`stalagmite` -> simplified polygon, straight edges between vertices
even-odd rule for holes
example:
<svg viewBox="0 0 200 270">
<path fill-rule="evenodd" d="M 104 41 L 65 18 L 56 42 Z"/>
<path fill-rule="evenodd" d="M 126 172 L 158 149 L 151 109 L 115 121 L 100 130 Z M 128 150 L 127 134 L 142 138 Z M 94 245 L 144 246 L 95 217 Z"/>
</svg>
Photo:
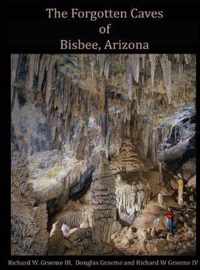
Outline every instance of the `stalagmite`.
<svg viewBox="0 0 200 270">
<path fill-rule="evenodd" d="M 181 207 L 183 204 L 183 190 L 184 184 L 183 180 L 180 175 L 178 175 L 179 179 L 178 180 L 178 203 Z"/>
<path fill-rule="evenodd" d="M 95 180 L 92 186 L 92 191 L 93 197 L 92 195 L 93 217 L 93 239 L 99 243 L 101 242 L 105 242 L 109 243 L 111 240 L 111 232 L 112 224 L 116 219 L 116 210 L 115 206 L 116 200 L 114 192 L 114 179 L 112 175 L 109 167 L 109 163 L 105 159 L 101 159 L 98 170 L 95 175 Z M 102 215 L 102 210 L 107 211 L 107 216 Z M 104 156 L 106 155 L 101 155 Z"/>
<path fill-rule="evenodd" d="M 163 197 L 162 193 L 159 193 L 158 196 L 158 202 L 161 208 L 162 206 L 163 208 Z"/>
<path fill-rule="evenodd" d="M 58 221 L 54 223 L 53 223 L 50 233 L 50 237 L 52 237 L 55 233 L 57 229 L 57 228 L 59 225 L 58 226 Z"/>
</svg>

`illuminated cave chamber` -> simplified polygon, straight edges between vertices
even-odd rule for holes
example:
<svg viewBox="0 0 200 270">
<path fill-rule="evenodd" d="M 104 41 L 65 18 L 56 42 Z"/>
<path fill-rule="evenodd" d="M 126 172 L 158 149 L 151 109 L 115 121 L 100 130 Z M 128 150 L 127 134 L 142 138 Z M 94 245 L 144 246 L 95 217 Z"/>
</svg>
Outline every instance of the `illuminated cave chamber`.
<svg viewBox="0 0 200 270">
<path fill-rule="evenodd" d="M 11 240 L 11 254 L 16 255 L 99 255 L 138 254 L 138 245 L 143 236 L 148 242 L 142 254 L 174 254 L 194 251 L 195 243 L 195 189 L 196 185 L 195 124 L 195 92 L 195 55 L 180 54 L 85 55 L 67 54 L 63 55 L 15 54 L 11 58 L 11 104 L 12 112 L 11 135 L 12 167 Z M 152 229 L 152 224 L 156 217 L 162 217 L 169 206 L 174 208 L 183 220 L 177 223 L 178 229 L 186 228 L 188 246 L 183 250 L 184 240 L 179 241 L 181 246 L 176 251 L 168 240 L 155 233 L 153 238 L 148 238 L 148 229 Z M 186 204 L 180 209 L 177 205 L 177 183 L 175 177 L 180 173 L 186 185 L 193 188 L 190 194 L 184 194 Z M 63 223 L 70 227 L 69 238 L 64 240 L 61 229 Z M 163 208 L 156 204 L 159 192 L 164 196 Z M 192 224 L 188 221 L 191 217 Z"/>
</svg>

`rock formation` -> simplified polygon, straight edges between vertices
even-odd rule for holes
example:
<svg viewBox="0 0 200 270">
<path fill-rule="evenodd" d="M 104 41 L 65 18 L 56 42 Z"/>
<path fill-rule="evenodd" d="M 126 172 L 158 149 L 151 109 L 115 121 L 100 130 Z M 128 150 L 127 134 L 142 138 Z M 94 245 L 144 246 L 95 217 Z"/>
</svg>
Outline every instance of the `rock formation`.
<svg viewBox="0 0 200 270">
<path fill-rule="evenodd" d="M 97 171 L 94 183 L 92 187 L 92 195 L 93 217 L 93 221 L 94 239 L 98 242 L 110 242 L 112 227 L 113 224 L 116 220 L 116 200 L 115 191 L 114 178 L 112 174 L 107 161 L 103 159 L 99 166 L 99 170 Z"/>
<path fill-rule="evenodd" d="M 48 238 L 47 225 L 48 220 L 47 207 L 45 203 L 42 203 L 36 206 L 35 204 L 35 200 L 32 195 L 32 191 L 31 187 L 28 182 L 28 178 L 29 172 L 27 168 L 27 160 L 21 157 L 16 158 L 17 164 L 12 164 L 11 187 L 11 244 L 11 255 L 46 255 L 47 253 Z"/>
<path fill-rule="evenodd" d="M 66 54 L 62 55 L 34 54 L 12 54 L 11 59 L 11 152 L 12 156 L 11 199 L 11 254 L 16 255 L 81 255 L 146 254 L 163 252 L 163 243 L 159 238 L 159 230 L 155 228 L 154 239 L 149 240 L 144 229 L 138 236 L 149 242 L 138 251 L 137 246 L 138 237 L 136 224 L 142 224 L 152 229 L 153 220 L 170 206 L 181 216 L 191 208 L 195 210 L 196 164 L 195 141 L 195 127 L 196 121 L 195 100 L 196 60 L 195 55 L 183 54 L 150 54 L 114 55 Z M 177 174 L 183 178 L 185 186 L 182 207 L 177 206 Z M 185 234 L 190 230 L 190 244 L 193 251 L 195 243 L 195 225 L 186 219 L 187 230 L 180 227 L 180 233 L 177 237 L 181 237 L 181 231 Z M 63 238 L 61 227 L 64 222 L 70 228 L 68 240 Z M 154 207 L 148 207 L 156 204 L 159 192 L 163 197 L 163 203 Z M 168 254 L 176 253 L 167 241 Z M 178 221 L 178 226 L 183 226 L 182 221 Z"/>
</svg>

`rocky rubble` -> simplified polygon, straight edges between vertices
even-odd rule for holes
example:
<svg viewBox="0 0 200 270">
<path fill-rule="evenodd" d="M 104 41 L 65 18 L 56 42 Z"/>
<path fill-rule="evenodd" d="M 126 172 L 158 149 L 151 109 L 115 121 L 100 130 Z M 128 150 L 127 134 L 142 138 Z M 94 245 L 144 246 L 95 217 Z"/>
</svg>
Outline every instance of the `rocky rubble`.
<svg viewBox="0 0 200 270">
<path fill-rule="evenodd" d="M 35 205 L 35 201 L 33 196 L 31 187 L 28 183 L 28 179 L 29 173 L 27 166 L 27 160 L 20 158 L 17 163 L 13 164 L 11 182 L 12 180 L 11 197 L 11 255 L 46 255 L 47 253 L 48 236 L 47 227 L 48 216 L 47 213 L 47 207 L 45 203 L 42 203 L 36 206 Z"/>
<path fill-rule="evenodd" d="M 196 239 L 196 204 L 194 198 L 188 201 L 189 190 L 187 189 L 184 194 L 185 199 L 185 203 L 183 207 L 174 209 L 177 227 L 175 234 L 168 233 L 166 228 L 164 214 L 169 206 L 174 208 L 174 202 L 173 204 L 169 202 L 164 208 L 160 208 L 157 202 L 150 202 L 147 206 L 142 212 L 140 216 L 137 217 L 135 221 L 131 226 L 120 229 L 118 231 L 111 235 L 112 243 L 120 250 L 125 254 L 130 255 L 132 254 L 137 255 L 184 255 L 186 254 L 191 255 L 195 253 Z M 155 223 L 156 218 L 158 222 Z"/>
</svg>

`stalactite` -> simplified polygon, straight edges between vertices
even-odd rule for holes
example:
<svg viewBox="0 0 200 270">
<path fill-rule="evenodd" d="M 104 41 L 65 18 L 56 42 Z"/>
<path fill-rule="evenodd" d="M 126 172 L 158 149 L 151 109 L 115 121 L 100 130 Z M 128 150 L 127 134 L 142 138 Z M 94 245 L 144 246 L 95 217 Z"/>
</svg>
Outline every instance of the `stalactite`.
<svg viewBox="0 0 200 270">
<path fill-rule="evenodd" d="M 95 69 L 95 65 L 98 59 L 95 55 L 89 55 L 89 60 L 88 60 L 90 64 L 90 70 L 91 78 L 93 81 L 94 77 Z M 83 55 L 81 58 L 82 66 L 83 64 Z M 84 66 L 81 68 L 84 69 Z"/>
<path fill-rule="evenodd" d="M 36 75 L 37 74 L 38 76 L 39 69 L 40 55 L 41 54 L 35 54 L 34 57 L 34 74 Z"/>
<path fill-rule="evenodd" d="M 17 69 L 18 65 L 19 55 L 17 54 L 12 54 L 11 57 L 11 86 L 13 86 L 13 84 L 16 78 Z"/>
<path fill-rule="evenodd" d="M 179 64 L 180 61 L 180 54 L 174 54 L 174 57 Z"/>
<path fill-rule="evenodd" d="M 132 54 L 131 56 L 130 54 L 131 64 L 132 70 L 132 74 L 134 79 L 137 83 L 139 82 L 140 68 L 140 59 L 138 54 Z"/>
<path fill-rule="evenodd" d="M 106 56 L 103 54 L 99 55 L 97 55 L 97 61 L 99 65 L 100 71 L 100 77 L 104 76 L 103 75 L 104 69 L 105 60 Z"/>
<path fill-rule="evenodd" d="M 53 73 L 55 61 L 54 57 L 52 56 L 50 59 L 49 63 L 48 64 L 47 82 L 46 87 L 46 101 L 47 107 L 48 109 L 49 105 L 50 98 L 52 94 L 52 87 L 53 77 Z M 60 105 L 59 107 L 61 107 Z"/>
<path fill-rule="evenodd" d="M 38 90 L 41 91 L 42 89 L 42 84 L 44 83 L 45 73 L 47 66 L 47 60 L 45 56 L 44 56 L 41 58 L 38 76 Z"/>
<path fill-rule="evenodd" d="M 142 76 L 141 77 L 142 85 L 144 85 L 145 79 L 145 63 L 146 55 L 145 54 L 141 54 L 140 56 L 142 68 L 142 75 L 141 73 Z"/>
<path fill-rule="evenodd" d="M 91 72 L 91 77 L 93 81 L 94 78 L 94 65 L 95 65 L 94 61 L 92 61 L 90 62 Z"/>
<path fill-rule="evenodd" d="M 141 182 L 138 186 L 134 183 L 130 184 L 126 184 L 128 183 L 122 181 L 121 177 L 117 174 L 116 181 L 116 189 L 115 193 L 116 195 L 116 204 L 119 214 L 120 218 L 124 221 L 131 224 L 138 213 L 139 212 L 140 212 L 143 207 L 145 199 L 145 192 L 144 192 L 142 183 Z"/>
<path fill-rule="evenodd" d="M 27 89 L 31 89 L 33 86 L 34 77 L 35 73 L 35 55 L 30 55 L 29 58 L 29 62 L 28 67 L 29 65 L 28 73 L 28 77 L 26 83 L 26 85 Z"/>
<path fill-rule="evenodd" d="M 81 79 L 84 78 L 84 72 L 85 74 L 84 65 L 84 55 L 82 54 L 80 54 L 79 62 L 80 68 L 80 77 Z"/>
<path fill-rule="evenodd" d="M 159 143 L 158 138 L 158 132 L 157 128 L 154 128 L 152 132 L 152 144 L 150 148 L 151 148 L 152 154 L 152 161 L 155 163 L 157 163 L 157 147 Z"/>
<path fill-rule="evenodd" d="M 147 157 L 149 146 L 149 140 L 151 131 L 151 127 L 149 123 L 146 123 L 145 127 L 143 131 L 143 143 L 144 147 L 143 149 L 144 153 L 144 157 Z"/>
<path fill-rule="evenodd" d="M 18 64 L 19 59 L 19 55 L 17 54 L 12 54 L 11 57 L 11 108 L 13 108 L 15 100 L 16 91 L 14 89 L 14 85 L 16 77 Z"/>
<path fill-rule="evenodd" d="M 154 87 L 154 83 L 155 71 L 156 66 L 157 54 L 150 54 L 149 57 L 150 62 L 151 66 L 151 81 L 152 87 Z"/>
<path fill-rule="evenodd" d="M 104 75 L 107 80 L 108 80 L 109 76 L 110 64 L 110 63 L 106 61 L 105 63 L 104 70 Z"/>
<path fill-rule="evenodd" d="M 160 59 L 163 75 L 163 78 L 166 89 L 166 93 L 168 98 L 169 105 L 171 103 L 172 93 L 172 88 L 171 71 L 171 61 L 169 60 L 167 55 L 165 54 L 164 53 Z"/>
<path fill-rule="evenodd" d="M 140 58 L 142 59 L 142 69 L 145 69 L 145 61 L 146 55 L 144 54 L 140 54 Z"/>
<path fill-rule="evenodd" d="M 133 96 L 132 90 L 133 92 L 133 86 L 132 75 L 130 69 L 131 68 L 128 68 L 127 75 L 127 80 L 128 90 L 128 94 L 129 100 L 132 100 L 132 94 Z"/>
<path fill-rule="evenodd" d="M 184 54 L 185 63 L 188 64 L 191 62 L 191 55 L 189 54 Z"/>
</svg>

